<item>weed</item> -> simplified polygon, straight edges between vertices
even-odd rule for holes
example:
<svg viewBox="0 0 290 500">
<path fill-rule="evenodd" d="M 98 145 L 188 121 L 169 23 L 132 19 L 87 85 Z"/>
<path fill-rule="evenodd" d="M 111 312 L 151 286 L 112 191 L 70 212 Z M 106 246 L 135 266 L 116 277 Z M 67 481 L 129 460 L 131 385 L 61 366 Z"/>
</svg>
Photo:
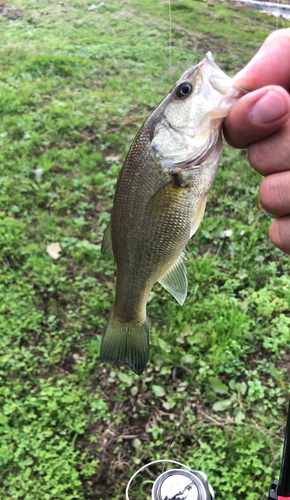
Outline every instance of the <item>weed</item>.
<svg viewBox="0 0 290 500">
<path fill-rule="evenodd" d="M 0 497 L 26 500 L 123 498 L 126 481 L 138 465 L 159 458 L 175 458 L 207 473 L 217 495 L 258 500 L 278 471 L 282 429 L 287 401 L 289 360 L 289 259 L 269 243 L 267 233 L 269 221 L 258 205 L 259 175 L 251 170 L 243 153 L 226 147 L 201 227 L 187 248 L 188 297 L 182 309 L 160 285 L 155 285 L 148 306 L 151 336 L 150 363 L 141 377 L 136 376 L 124 366 L 108 367 L 99 362 L 100 341 L 113 300 L 115 264 L 109 257 L 101 255 L 101 240 L 110 216 L 117 177 L 130 144 L 148 114 L 157 106 L 183 71 L 200 60 L 211 49 L 219 65 L 231 75 L 242 68 L 277 24 L 274 19 L 242 9 L 236 10 L 224 3 L 212 6 L 193 0 L 172 2 L 172 76 L 168 59 L 168 4 L 153 0 L 107 1 L 93 9 L 87 0 L 59 3 L 21 0 L 1 6 L 0 109 L 0 408 Z M 55 260 L 45 250 L 52 243 L 59 243 L 62 252 Z M 137 496 L 144 498 L 145 483 Z"/>
</svg>

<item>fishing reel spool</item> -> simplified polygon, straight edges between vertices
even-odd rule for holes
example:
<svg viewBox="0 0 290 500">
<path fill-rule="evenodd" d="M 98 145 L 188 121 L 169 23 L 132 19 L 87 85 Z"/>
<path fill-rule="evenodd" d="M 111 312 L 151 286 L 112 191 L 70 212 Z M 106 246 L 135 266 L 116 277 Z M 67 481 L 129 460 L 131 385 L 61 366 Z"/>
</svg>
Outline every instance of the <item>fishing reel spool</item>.
<svg viewBox="0 0 290 500">
<path fill-rule="evenodd" d="M 129 500 L 129 489 L 134 478 L 142 471 L 146 468 L 158 463 L 171 463 L 188 470 L 176 469 L 172 469 L 164 472 L 158 476 L 153 485 L 151 495 L 152 500 L 214 500 L 215 497 L 213 489 L 209 483 L 206 474 L 201 471 L 191 469 L 182 463 L 171 460 L 157 460 L 145 465 L 141 468 L 132 476 L 127 485 L 126 492 L 126 500 Z"/>
</svg>

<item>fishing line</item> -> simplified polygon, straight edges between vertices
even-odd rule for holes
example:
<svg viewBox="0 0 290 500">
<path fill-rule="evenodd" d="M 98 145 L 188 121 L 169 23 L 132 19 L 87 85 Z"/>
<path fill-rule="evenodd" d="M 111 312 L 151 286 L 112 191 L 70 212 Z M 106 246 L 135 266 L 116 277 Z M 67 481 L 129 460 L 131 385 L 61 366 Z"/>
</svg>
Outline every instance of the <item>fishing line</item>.
<svg viewBox="0 0 290 500">
<path fill-rule="evenodd" d="M 172 26 L 171 9 L 171 4 L 170 0 L 168 0 L 169 16 L 169 57 L 170 75 L 170 82 L 172 79 L 172 73 L 171 56 L 171 40 Z"/>
</svg>

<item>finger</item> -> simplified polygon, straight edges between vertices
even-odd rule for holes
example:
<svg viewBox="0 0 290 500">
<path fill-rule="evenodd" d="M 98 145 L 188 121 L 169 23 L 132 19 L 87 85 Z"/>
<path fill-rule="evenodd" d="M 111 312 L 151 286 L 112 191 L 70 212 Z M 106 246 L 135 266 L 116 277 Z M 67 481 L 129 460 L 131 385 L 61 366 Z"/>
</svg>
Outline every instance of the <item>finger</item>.
<svg viewBox="0 0 290 500">
<path fill-rule="evenodd" d="M 262 205 L 268 212 L 275 216 L 284 216 L 290 214 L 290 192 L 289 188 L 290 184 L 290 171 L 286 171 L 284 172 L 276 173 L 264 178 L 261 183 L 259 190 L 259 198 Z"/>
<path fill-rule="evenodd" d="M 287 254 L 290 255 L 290 215 L 278 218 L 274 221 L 270 227 L 269 232 L 269 236 L 274 245 L 282 250 Z"/>
<path fill-rule="evenodd" d="M 290 135 L 290 119 L 280 129 L 266 139 L 255 143 L 249 146 L 248 151 L 248 159 L 252 167 L 261 174 L 265 176 L 277 172 L 281 172 L 286 170 L 290 170 L 290 143 L 289 139 Z"/>
<path fill-rule="evenodd" d="M 290 29 L 282 29 L 272 33 L 265 41 L 258 52 L 245 68 L 234 77 L 238 85 L 250 91 L 269 85 L 278 85 L 283 87 L 286 89 L 290 89 L 290 74 L 289 70 L 290 50 Z"/>
<path fill-rule="evenodd" d="M 225 138 L 230 145 L 237 148 L 243 148 L 268 136 L 280 128 L 290 117 L 290 97 L 287 91 L 281 87 L 268 86 L 248 94 L 241 98 L 233 107 L 224 122 L 224 134 Z"/>
</svg>

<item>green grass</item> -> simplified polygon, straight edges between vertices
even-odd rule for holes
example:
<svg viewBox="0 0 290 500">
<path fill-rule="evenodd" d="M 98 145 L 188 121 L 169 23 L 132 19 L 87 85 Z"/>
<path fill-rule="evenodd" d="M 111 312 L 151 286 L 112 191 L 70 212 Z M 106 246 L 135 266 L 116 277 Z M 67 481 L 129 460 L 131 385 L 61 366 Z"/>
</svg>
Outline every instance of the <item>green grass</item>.
<svg viewBox="0 0 290 500">
<path fill-rule="evenodd" d="M 140 465 L 159 458 L 176 459 L 207 473 L 218 498 L 231 494 L 232 500 L 259 500 L 278 473 L 289 389 L 290 291 L 289 259 L 270 244 L 267 233 L 270 220 L 258 204 L 259 175 L 250 169 L 244 153 L 226 147 L 201 228 L 187 247 L 188 297 L 182 309 L 160 285 L 155 285 L 148 306 L 151 335 L 150 363 L 140 378 L 124 366 L 103 366 L 99 360 L 100 341 L 114 297 L 114 262 L 100 253 L 103 233 L 109 219 L 117 176 L 130 145 L 145 117 L 154 109 L 183 71 L 200 60 L 211 49 L 219 65 L 231 75 L 243 67 L 276 25 L 276 19 L 222 3 L 213 6 L 193 0 L 172 1 L 172 69 L 169 65 L 169 32 L 168 3 L 154 0 L 106 1 L 92 10 L 87 0 L 63 2 L 19 0 L 1 7 L 0 24 L 0 258 L 0 498 L 32 500 L 122 500 L 128 478 Z M 140 486 L 137 479 L 132 499 L 150 498 L 150 483 Z M 59 241 L 62 250 L 60 258 L 54 261 L 46 251 L 48 244 Z"/>
</svg>

